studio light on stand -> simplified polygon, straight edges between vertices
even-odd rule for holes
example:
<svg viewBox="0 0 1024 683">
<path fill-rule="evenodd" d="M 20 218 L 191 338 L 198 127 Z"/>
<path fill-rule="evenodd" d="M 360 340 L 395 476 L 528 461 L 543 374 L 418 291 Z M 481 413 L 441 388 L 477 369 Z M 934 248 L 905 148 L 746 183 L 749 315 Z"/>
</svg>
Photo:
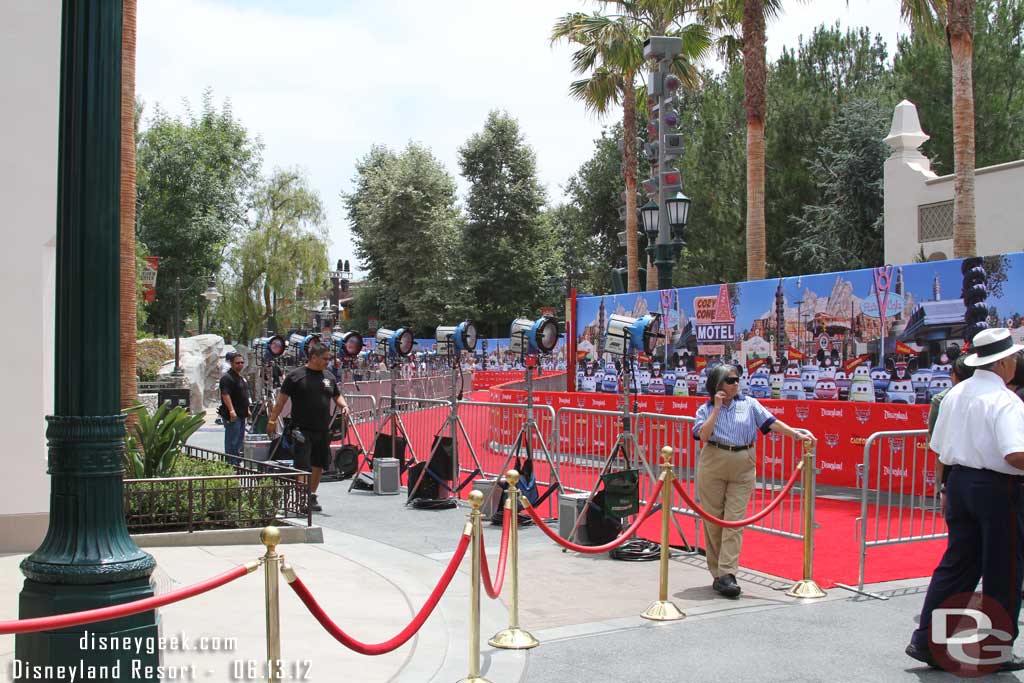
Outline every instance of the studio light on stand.
<svg viewBox="0 0 1024 683">
<path fill-rule="evenodd" d="M 436 355 L 448 357 L 451 373 L 450 413 L 445 421 L 434 435 L 430 454 L 425 464 L 413 466 L 410 470 L 410 479 L 416 475 L 415 484 L 408 487 L 409 495 L 407 503 L 418 509 L 438 509 L 455 507 L 457 493 L 472 481 L 482 468 L 472 442 L 458 414 L 458 404 L 463 394 L 461 362 L 464 353 L 471 355 L 475 352 L 478 338 L 476 328 L 472 321 L 466 320 L 454 326 L 438 326 L 435 331 Z M 460 430 L 470 450 L 476 469 L 460 484 L 458 480 L 461 470 L 458 448 L 458 437 Z M 442 462 L 435 462 L 440 451 L 442 456 Z M 422 486 L 426 477 L 431 477 L 426 486 Z"/>
<path fill-rule="evenodd" d="M 619 434 L 569 535 L 570 540 L 574 539 L 580 524 L 586 517 L 587 512 L 603 481 L 608 488 L 612 479 L 618 479 L 620 484 L 630 487 L 639 480 L 639 464 L 643 467 L 653 482 L 658 477 L 651 468 L 632 428 L 632 412 L 630 408 L 630 390 L 635 387 L 634 381 L 636 356 L 641 353 L 652 356 L 659 341 L 665 337 L 659 333 L 661 326 L 660 314 L 650 313 L 638 318 L 613 313 L 609 318 L 605 351 L 622 358 L 622 410 Z M 636 561 L 652 561 L 660 558 L 660 547 L 657 543 L 634 537 L 608 554 L 614 559 Z M 623 459 L 627 469 L 614 473 L 610 472 L 613 463 L 619 456 Z M 635 494 L 638 507 L 638 487 Z"/>
<path fill-rule="evenodd" d="M 396 397 L 396 386 L 398 378 L 398 367 L 411 355 L 414 344 L 414 335 L 411 328 L 401 327 L 395 329 L 381 328 L 377 330 L 375 337 L 378 349 L 383 349 L 390 374 L 390 396 L 388 406 L 382 416 L 374 435 L 372 461 L 375 468 L 377 458 L 392 458 L 398 460 L 399 476 L 408 467 L 404 455 L 407 447 L 411 456 L 410 462 L 415 462 L 417 458 L 412 443 L 398 409 Z M 350 493 L 361 480 L 361 474 L 353 478 L 349 488 Z M 376 493 L 398 494 L 398 490 L 383 490 L 379 487 L 373 487 Z M 374 473 L 374 483 L 379 483 Z M 385 432 L 386 427 L 390 428 L 390 432 Z"/>
<path fill-rule="evenodd" d="M 518 318 L 512 322 L 510 332 L 510 351 L 519 355 L 525 368 L 525 377 L 527 393 L 526 410 L 526 419 L 516 436 L 506 461 L 497 471 L 506 472 L 514 457 L 516 461 L 516 470 L 522 472 L 523 468 L 520 462 L 521 451 L 525 448 L 527 461 L 532 461 L 534 453 L 533 442 L 537 440 L 550 468 L 552 479 L 551 487 L 535 501 L 531 500 L 531 504 L 537 507 L 554 492 L 562 488 L 557 466 L 537 424 L 534 413 L 533 380 L 535 371 L 540 374 L 539 356 L 552 354 L 559 342 L 558 320 L 551 316 L 542 316 L 536 319 Z M 529 482 L 520 480 L 525 486 L 529 487 Z M 500 487 L 494 486 L 494 492 L 500 491 Z"/>
</svg>

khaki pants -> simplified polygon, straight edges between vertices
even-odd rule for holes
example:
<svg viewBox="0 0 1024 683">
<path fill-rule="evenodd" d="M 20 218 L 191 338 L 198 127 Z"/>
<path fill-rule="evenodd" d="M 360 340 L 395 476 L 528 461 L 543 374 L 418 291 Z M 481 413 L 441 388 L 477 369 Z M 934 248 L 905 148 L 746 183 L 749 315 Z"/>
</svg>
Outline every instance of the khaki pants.
<svg viewBox="0 0 1024 683">
<path fill-rule="evenodd" d="M 701 451 L 697 474 L 697 491 L 701 507 L 714 516 L 727 521 L 742 520 L 746 516 L 748 504 L 755 484 L 755 448 L 735 452 L 725 450 L 706 444 Z M 742 539 L 743 528 L 724 528 L 706 521 L 704 525 L 708 569 L 714 578 L 729 574 L 736 574 Z"/>
</svg>

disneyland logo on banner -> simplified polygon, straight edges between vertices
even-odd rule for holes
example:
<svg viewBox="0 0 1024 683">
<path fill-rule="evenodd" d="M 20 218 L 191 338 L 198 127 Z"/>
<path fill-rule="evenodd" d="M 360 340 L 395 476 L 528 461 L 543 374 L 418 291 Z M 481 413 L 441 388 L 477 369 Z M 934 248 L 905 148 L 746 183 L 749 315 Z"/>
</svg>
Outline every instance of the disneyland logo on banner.
<svg viewBox="0 0 1024 683">
<path fill-rule="evenodd" d="M 607 405 L 607 401 L 603 399 L 598 399 L 600 400 L 593 400 L 591 404 L 595 407 L 604 407 Z"/>
<path fill-rule="evenodd" d="M 501 400 L 504 401 L 510 401 L 513 399 L 513 395 L 510 393 L 502 393 L 501 396 Z"/>
<path fill-rule="evenodd" d="M 807 419 L 809 416 L 809 406 L 795 406 L 795 412 L 796 416 L 802 421 Z"/>
<path fill-rule="evenodd" d="M 840 418 L 844 417 L 844 413 L 841 408 L 837 409 L 833 409 L 821 408 L 820 413 L 820 417 L 835 417 Z"/>
<path fill-rule="evenodd" d="M 892 468 L 887 465 L 883 466 L 883 476 L 890 476 L 898 478 L 904 478 L 908 476 L 908 470 L 905 468 Z"/>
<path fill-rule="evenodd" d="M 678 410 L 682 410 L 686 409 L 686 401 L 680 400 L 673 400 L 671 405 L 673 409 Z"/>
<path fill-rule="evenodd" d="M 784 458 L 780 456 L 765 456 L 763 460 L 766 465 L 784 465 Z"/>
<path fill-rule="evenodd" d="M 569 406 L 573 403 L 570 398 L 562 397 L 557 398 L 557 404 L 561 406 Z"/>
<path fill-rule="evenodd" d="M 585 408 L 586 407 L 587 401 L 586 397 L 581 396 L 577 398 L 577 407 L 581 409 Z"/>
<path fill-rule="evenodd" d="M 870 408 L 864 407 L 865 408 L 858 407 L 854 409 L 856 418 L 860 423 L 865 424 L 870 419 L 871 415 Z"/>
<path fill-rule="evenodd" d="M 896 412 L 887 410 L 883 410 L 883 415 L 885 419 L 890 419 L 902 421 L 908 421 L 909 419 L 908 413 L 904 412 Z"/>
<path fill-rule="evenodd" d="M 840 462 L 834 462 L 820 461 L 820 469 L 827 471 L 841 472 L 843 469 L 843 464 Z"/>
<path fill-rule="evenodd" d="M 840 435 L 837 433 L 825 433 L 824 437 L 825 443 L 831 448 L 835 448 L 838 444 Z"/>
<path fill-rule="evenodd" d="M 773 442 L 777 442 L 781 440 L 782 436 L 776 432 L 771 432 L 765 436 L 766 438 Z"/>
</svg>

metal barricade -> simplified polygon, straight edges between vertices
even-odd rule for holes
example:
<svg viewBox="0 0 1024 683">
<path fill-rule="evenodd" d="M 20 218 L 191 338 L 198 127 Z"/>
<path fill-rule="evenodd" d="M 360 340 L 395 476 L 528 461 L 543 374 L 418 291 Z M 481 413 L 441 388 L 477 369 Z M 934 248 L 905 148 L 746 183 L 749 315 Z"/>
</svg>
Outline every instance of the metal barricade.
<svg viewBox="0 0 1024 683">
<path fill-rule="evenodd" d="M 946 525 L 942 516 L 936 475 L 937 455 L 927 447 L 928 430 L 879 431 L 869 436 L 865 443 L 863 461 L 859 469 L 861 496 L 861 513 L 858 519 L 859 564 L 857 592 L 864 593 L 865 569 L 868 548 L 889 545 L 942 539 L 947 537 Z"/>
<path fill-rule="evenodd" d="M 374 396 L 362 394 L 345 394 L 345 398 L 349 408 L 349 417 L 351 425 L 351 433 L 361 451 L 365 453 L 375 431 L 378 417 L 378 401 Z"/>
<path fill-rule="evenodd" d="M 483 478 L 496 479 L 515 466 L 514 458 L 509 462 L 517 437 L 527 424 L 527 406 L 523 404 L 473 401 L 458 401 L 458 414 L 464 429 L 459 446 L 461 472 L 468 473 L 477 468 L 471 454 L 470 447 L 478 459 Z M 562 479 L 561 464 L 555 444 L 557 437 L 554 408 L 547 405 L 533 405 L 536 430 L 526 435 L 534 456 L 534 473 L 538 486 L 544 488 L 550 486 L 556 478 Z M 545 515 L 549 517 L 557 512 L 557 495 L 548 497 Z M 544 452 L 545 446 L 551 454 L 551 463 Z M 525 445 L 520 451 L 522 456 L 526 455 Z"/>
</svg>

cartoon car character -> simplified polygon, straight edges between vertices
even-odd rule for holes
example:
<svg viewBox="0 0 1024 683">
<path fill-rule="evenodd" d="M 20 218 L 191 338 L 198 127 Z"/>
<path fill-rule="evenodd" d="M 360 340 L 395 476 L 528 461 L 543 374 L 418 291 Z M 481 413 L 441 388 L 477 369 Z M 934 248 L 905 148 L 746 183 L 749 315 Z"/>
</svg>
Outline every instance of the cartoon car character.
<svg viewBox="0 0 1024 683">
<path fill-rule="evenodd" d="M 582 378 L 580 378 L 579 385 L 579 390 L 583 392 L 597 392 L 597 377 L 592 374 L 584 374 Z"/>
<path fill-rule="evenodd" d="M 689 383 L 684 377 L 680 377 L 675 383 L 672 390 L 672 395 L 679 396 L 689 396 Z"/>
<path fill-rule="evenodd" d="M 866 402 L 875 403 L 875 394 L 873 382 L 871 378 L 855 372 L 850 381 L 849 394 L 848 400 L 852 402 Z"/>
<path fill-rule="evenodd" d="M 770 375 L 771 398 L 776 399 L 780 398 L 782 386 L 785 378 L 783 373 L 777 372 Z"/>
<path fill-rule="evenodd" d="M 799 367 L 795 365 L 790 365 L 792 366 L 787 367 L 784 375 L 786 379 L 794 379 L 798 380 L 801 379 L 801 372 Z"/>
<path fill-rule="evenodd" d="M 806 392 L 811 392 L 815 390 L 816 384 L 819 378 L 819 368 L 815 365 L 804 365 L 801 370 L 801 380 L 803 387 Z"/>
<path fill-rule="evenodd" d="M 665 389 L 664 393 L 667 395 L 672 395 L 677 381 L 677 377 L 675 372 L 670 369 L 663 374 L 663 381 Z"/>
<path fill-rule="evenodd" d="M 952 369 L 952 362 L 947 353 L 944 352 L 940 354 L 935 363 L 931 367 L 932 372 L 942 372 L 949 374 Z"/>
<path fill-rule="evenodd" d="M 643 378 L 641 375 L 641 389 L 642 393 L 664 395 L 665 393 L 665 384 L 660 369 L 660 364 L 655 363 L 649 373 L 649 377 L 645 388 Z"/>
<path fill-rule="evenodd" d="M 916 396 L 911 380 L 908 378 L 903 379 L 895 379 L 890 381 L 887 386 L 885 396 L 886 402 L 911 404 L 915 402 Z"/>
<path fill-rule="evenodd" d="M 814 389 L 814 398 L 821 400 L 838 400 L 839 396 L 838 386 L 834 380 L 827 377 L 823 377 L 816 382 Z"/>
<path fill-rule="evenodd" d="M 791 399 L 802 400 L 806 399 L 806 394 L 802 382 L 798 379 L 786 379 L 783 383 L 780 397 L 783 399 Z"/>
<path fill-rule="evenodd" d="M 848 400 L 851 381 L 846 372 L 840 368 L 836 368 L 833 380 L 837 385 L 839 400 Z"/>
<path fill-rule="evenodd" d="M 700 380 L 699 374 L 695 372 L 687 373 L 686 379 L 686 383 L 688 386 L 688 395 L 697 395 L 697 386 Z"/>
<path fill-rule="evenodd" d="M 649 388 L 652 377 L 651 371 L 646 366 L 642 366 L 636 374 L 637 380 L 638 380 L 640 393 L 650 393 Z"/>
<path fill-rule="evenodd" d="M 771 389 L 769 377 L 766 373 L 756 373 L 749 378 L 748 387 L 749 395 L 758 399 L 765 399 L 771 397 Z"/>
<path fill-rule="evenodd" d="M 707 377 L 708 369 L 704 367 L 698 375 L 696 395 L 701 396 L 701 395 L 705 396 L 709 394 L 706 387 L 707 381 Z"/>
<path fill-rule="evenodd" d="M 911 375 L 911 379 L 916 395 L 915 403 L 926 403 L 928 400 L 928 388 L 933 372 L 929 369 L 922 368 L 918 370 Z"/>
<path fill-rule="evenodd" d="M 952 386 L 952 381 L 951 377 L 948 373 L 938 372 L 934 372 L 930 380 L 927 393 L 927 397 L 929 401 L 937 394 L 946 389 Z"/>
<path fill-rule="evenodd" d="M 586 373 L 583 367 L 581 367 L 577 370 L 576 377 L 576 385 L 578 390 L 582 390 L 583 378 L 585 377 Z"/>
<path fill-rule="evenodd" d="M 838 369 L 835 365 L 832 364 L 830 359 L 826 359 L 826 364 L 821 366 L 819 369 L 819 378 L 826 377 L 833 380 Z"/>
<path fill-rule="evenodd" d="M 600 391 L 607 393 L 618 393 L 619 389 L 619 380 L 617 371 L 614 363 L 607 363 L 600 383 Z"/>
<path fill-rule="evenodd" d="M 876 398 L 876 402 L 881 402 L 885 401 L 885 391 L 891 379 L 890 373 L 886 368 L 879 366 L 870 368 L 870 377 L 873 383 Z"/>
<path fill-rule="evenodd" d="M 867 365 L 861 364 L 856 367 L 853 372 L 851 379 L 861 378 L 871 380 L 870 370 Z"/>
</svg>

